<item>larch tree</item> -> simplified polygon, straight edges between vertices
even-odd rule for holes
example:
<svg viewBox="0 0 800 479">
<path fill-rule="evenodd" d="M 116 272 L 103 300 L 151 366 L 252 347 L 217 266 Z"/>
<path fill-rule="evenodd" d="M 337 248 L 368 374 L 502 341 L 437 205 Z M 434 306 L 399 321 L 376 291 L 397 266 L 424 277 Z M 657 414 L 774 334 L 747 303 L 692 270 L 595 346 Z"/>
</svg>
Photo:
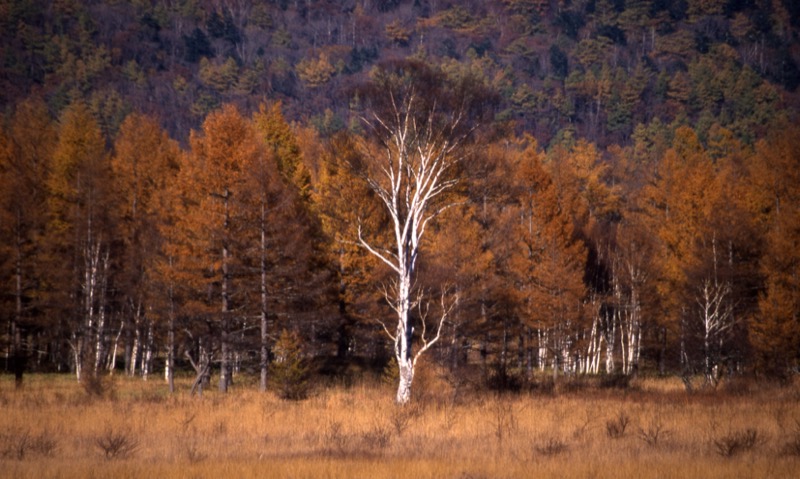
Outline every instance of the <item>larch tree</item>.
<svg viewBox="0 0 800 479">
<path fill-rule="evenodd" d="M 139 362 L 142 376 L 146 378 L 154 351 L 152 350 L 154 322 L 158 309 L 154 308 L 154 274 L 155 263 L 161 244 L 158 228 L 161 212 L 157 200 L 177 172 L 180 151 L 176 142 L 167 135 L 152 118 L 136 113 L 128 116 L 123 123 L 116 138 L 111 164 L 114 190 L 119 199 L 119 206 L 116 210 L 118 229 L 123 250 L 119 260 L 123 265 L 118 283 L 124 295 L 122 307 L 124 318 L 114 344 L 108 367 L 113 370 L 116 360 L 119 337 L 125 331 L 125 363 L 128 374 L 133 375 Z M 167 349 L 166 377 L 171 386 L 174 366 L 174 344 L 168 341 Z"/>
<path fill-rule="evenodd" d="M 308 198 L 310 178 L 308 170 L 302 160 L 302 153 L 295 134 L 283 115 L 281 102 L 275 102 L 270 104 L 261 104 L 258 111 L 253 117 L 253 122 L 258 133 L 276 161 L 278 171 L 287 182 L 295 186 L 304 198 Z"/>
<path fill-rule="evenodd" d="M 47 258 L 51 273 L 47 290 L 49 307 L 65 324 L 73 357 L 73 365 L 77 378 L 81 379 L 88 361 L 90 375 L 96 373 L 104 356 L 107 313 L 107 299 L 112 235 L 109 214 L 111 208 L 109 156 L 105 148 L 105 140 L 96 121 L 85 104 L 78 101 L 68 107 L 61 116 L 57 143 L 52 157 L 47 180 L 48 195 Z"/>
<path fill-rule="evenodd" d="M 515 288 L 520 296 L 523 322 L 537 334 L 539 346 L 538 359 L 542 368 L 546 359 L 551 355 L 554 378 L 559 368 L 566 369 L 573 349 L 573 331 L 577 329 L 583 314 L 583 299 L 585 295 L 583 276 L 586 259 L 585 247 L 575 234 L 573 220 L 559 195 L 559 191 L 551 176 L 544 168 L 535 141 L 531 141 L 518 155 L 517 223 L 513 230 L 512 239 L 517 246 L 511 260 Z"/>
<path fill-rule="evenodd" d="M 692 261 L 694 248 L 705 220 L 706 207 L 706 191 L 713 178 L 712 164 L 694 131 L 687 127 L 681 127 L 676 131 L 672 146 L 665 153 L 644 189 L 638 220 L 657 241 L 655 256 L 659 273 L 655 280 L 660 298 L 668 319 L 668 325 L 681 331 L 680 336 L 685 339 L 685 328 L 681 326 L 681 319 L 687 310 L 682 292 L 687 283 L 686 272 Z"/>
<path fill-rule="evenodd" d="M 297 303 L 314 304 L 306 296 L 313 282 L 310 278 L 313 241 L 308 212 L 304 200 L 307 194 L 308 178 L 300 158 L 300 150 L 293 133 L 282 117 L 278 104 L 271 107 L 262 106 L 254 115 L 251 123 L 262 148 L 259 154 L 248 155 L 243 166 L 245 175 L 240 200 L 244 209 L 245 226 L 242 232 L 245 269 L 258 272 L 247 280 L 247 303 L 258 318 L 260 337 L 258 342 L 260 379 L 259 387 L 261 391 L 267 390 L 270 351 L 276 332 L 272 326 L 276 319 L 283 318 L 280 330 L 288 327 L 286 318 L 295 311 Z"/>
<path fill-rule="evenodd" d="M 750 166 L 753 190 L 752 203 L 765 241 L 763 254 L 760 263 L 760 269 L 765 281 L 763 292 L 758 299 L 759 313 L 751 325 L 753 344 L 755 348 L 758 369 L 767 374 L 780 377 L 795 369 L 800 360 L 800 236 L 800 136 L 796 126 L 776 130 L 768 139 L 758 143 L 753 161 Z"/>
<path fill-rule="evenodd" d="M 323 153 L 317 181 L 314 185 L 312 197 L 315 215 L 319 218 L 326 243 L 327 262 L 331 265 L 336 283 L 335 299 L 339 322 L 336 333 L 337 357 L 342 359 L 351 354 L 365 354 L 377 358 L 381 342 L 373 339 L 377 337 L 369 327 L 377 325 L 370 319 L 379 314 L 375 307 L 380 301 L 380 292 L 373 286 L 377 282 L 386 282 L 387 267 L 355 241 L 359 224 L 368 231 L 380 231 L 380 226 L 388 221 L 388 216 L 381 208 L 368 184 L 354 175 L 349 166 L 364 161 L 357 140 L 353 135 L 343 132 L 330 139 Z"/>
<path fill-rule="evenodd" d="M 452 297 L 452 307 L 444 331 L 447 343 L 439 357 L 447 362 L 452 372 L 467 364 L 467 354 L 477 325 L 474 319 L 480 316 L 484 286 L 483 279 L 492 268 L 493 254 L 484 244 L 483 231 L 478 221 L 479 213 L 477 205 L 466 200 L 446 213 L 437 226 L 430 231 L 430 247 L 426 255 L 426 262 L 422 265 L 420 286 L 426 288 L 432 294 L 440 298 Z M 440 309 L 449 306 L 440 301 L 435 306 Z"/>
<path fill-rule="evenodd" d="M 640 226 L 629 220 L 625 220 L 615 225 L 609 235 L 607 251 L 603 252 L 609 265 L 609 298 L 599 320 L 604 321 L 603 333 L 606 343 L 606 373 L 616 372 L 615 358 L 617 337 L 619 337 L 619 347 L 622 374 L 632 374 L 638 370 L 642 343 L 642 337 L 645 326 L 645 313 L 648 302 L 652 304 L 655 295 L 652 290 L 652 241 Z"/>
<path fill-rule="evenodd" d="M 13 299 L 10 303 L 3 301 L 0 311 L 9 318 L 7 353 L 13 363 L 11 368 L 20 382 L 27 358 L 33 352 L 34 346 L 30 340 L 26 341 L 25 336 L 35 334 L 36 325 L 33 312 L 41 305 L 36 301 L 37 287 L 41 280 L 42 249 L 40 239 L 44 233 L 46 222 L 46 182 L 49 160 L 55 145 L 56 131 L 43 100 L 38 97 L 32 97 L 18 105 L 5 131 L 0 129 L 0 239 L 0 258 L 0 277 L 6 291 L 13 292 L 6 297 Z"/>
<path fill-rule="evenodd" d="M 424 64 L 412 61 L 398 61 L 373 70 L 371 83 L 364 95 L 370 109 L 365 119 L 371 140 L 364 143 L 363 163 L 351 165 L 367 183 L 388 215 L 392 237 L 389 243 L 378 244 L 369 236 L 373 233 L 358 225 L 358 243 L 392 270 L 395 279 L 386 288 L 386 298 L 396 314 L 396 326 L 383 325 L 394 344 L 394 354 L 399 370 L 399 381 L 396 399 L 397 404 L 409 403 L 416 364 L 419 358 L 439 340 L 451 306 L 444 307 L 437 319 L 433 320 L 431 331 L 425 313 L 418 314 L 420 331 L 416 336 L 421 344 L 417 351 L 412 350 L 415 333 L 414 308 L 424 311 L 429 301 L 416 287 L 420 255 L 426 232 L 442 213 L 457 202 L 450 196 L 459 181 L 461 164 L 466 157 L 466 142 L 474 126 L 475 115 L 484 99 L 478 93 L 478 86 L 469 81 L 449 86 L 442 75 Z"/>
<path fill-rule="evenodd" d="M 190 150 L 182 159 L 179 183 L 183 208 L 178 223 L 183 247 L 179 249 L 183 283 L 193 298 L 196 320 L 206 319 L 212 330 L 218 349 L 220 369 L 219 390 L 226 393 L 232 382 L 233 328 L 241 320 L 245 291 L 242 263 L 246 247 L 242 244 L 246 213 L 242 197 L 247 166 L 257 163 L 256 156 L 264 154 L 263 146 L 250 122 L 233 105 L 227 105 L 206 117 L 201 132 L 193 132 L 190 138 Z"/>
<path fill-rule="evenodd" d="M 703 370 L 707 385 L 715 385 L 722 357 L 720 352 L 725 348 L 737 317 L 733 314 L 736 298 L 732 276 L 734 270 L 744 267 L 737 259 L 745 247 L 733 232 L 742 230 L 742 222 L 732 213 L 737 207 L 725 190 L 736 188 L 735 177 L 721 173 L 726 162 L 716 149 L 708 151 L 701 143 L 695 132 L 687 127 L 679 127 L 651 182 L 645 189 L 641 221 L 656 241 L 654 265 L 658 271 L 654 279 L 666 320 L 665 326 L 679 339 L 679 351 L 684 381 L 688 388 L 692 387 L 688 377 L 698 369 Z"/>
</svg>

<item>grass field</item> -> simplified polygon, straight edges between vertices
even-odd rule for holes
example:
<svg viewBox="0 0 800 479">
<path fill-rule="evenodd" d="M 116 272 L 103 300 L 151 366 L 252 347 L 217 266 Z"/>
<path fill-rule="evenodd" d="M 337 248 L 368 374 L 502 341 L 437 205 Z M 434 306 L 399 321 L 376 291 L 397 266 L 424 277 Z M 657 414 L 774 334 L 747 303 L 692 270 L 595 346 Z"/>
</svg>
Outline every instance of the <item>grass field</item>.
<svg viewBox="0 0 800 479">
<path fill-rule="evenodd" d="M 569 388 L 541 393 L 498 396 L 487 393 L 457 392 L 439 380 L 419 381 L 432 392 L 417 398 L 413 405 L 400 408 L 392 404 L 393 389 L 378 383 L 319 387 L 309 399 L 296 402 L 279 400 L 273 393 L 260 394 L 246 378 L 239 378 L 229 394 L 207 391 L 202 398 L 190 397 L 188 380 L 179 382 L 179 393 L 168 395 L 163 381 L 116 378 L 106 394 L 91 395 L 70 376 L 31 375 L 17 391 L 11 377 L 0 376 L 0 477 L 19 478 L 272 478 L 506 478 L 529 477 L 630 478 L 788 478 L 800 475 L 800 387 L 740 384 L 689 396 L 677 379 L 638 379 L 628 389 Z"/>
</svg>

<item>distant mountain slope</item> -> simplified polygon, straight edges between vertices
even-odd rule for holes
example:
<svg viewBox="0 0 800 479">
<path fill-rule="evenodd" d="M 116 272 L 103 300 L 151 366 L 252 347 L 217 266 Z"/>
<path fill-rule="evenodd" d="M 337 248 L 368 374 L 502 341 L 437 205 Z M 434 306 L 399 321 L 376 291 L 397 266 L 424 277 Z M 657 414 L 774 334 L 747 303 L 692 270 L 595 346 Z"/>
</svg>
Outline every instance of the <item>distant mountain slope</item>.
<svg viewBox="0 0 800 479">
<path fill-rule="evenodd" d="M 362 81 L 372 65 L 388 58 L 415 56 L 440 66 L 451 75 L 476 75 L 503 97 L 496 120 L 533 133 L 544 144 L 569 136 L 584 137 L 600 145 L 627 144 L 638 125 L 658 119 L 663 123 L 690 123 L 702 134 L 715 123 L 728 127 L 747 142 L 762 135 L 776 115 L 796 116 L 797 88 L 800 83 L 800 5 L 792 0 L 502 0 L 485 1 L 389 0 L 274 0 L 263 2 L 244 0 L 158 0 L 154 1 L 0 0 L 0 104 L 6 112 L 34 90 L 41 91 L 56 114 L 75 96 L 86 97 L 110 136 L 130 110 L 156 114 L 174 137 L 185 140 L 209 111 L 229 101 L 251 110 L 261 99 L 282 99 L 288 118 L 312 123 L 324 135 L 350 125 L 351 110 L 358 108 L 358 99 L 350 96 L 351 86 Z"/>
</svg>

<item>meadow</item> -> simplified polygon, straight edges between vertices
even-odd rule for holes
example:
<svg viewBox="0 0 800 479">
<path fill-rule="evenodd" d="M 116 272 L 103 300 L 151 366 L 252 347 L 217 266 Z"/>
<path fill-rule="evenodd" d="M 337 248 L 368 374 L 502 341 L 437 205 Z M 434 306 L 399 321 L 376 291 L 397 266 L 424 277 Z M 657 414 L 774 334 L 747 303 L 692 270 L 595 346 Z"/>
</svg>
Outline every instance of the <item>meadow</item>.
<svg viewBox="0 0 800 479">
<path fill-rule="evenodd" d="M 306 401 L 281 401 L 273 392 L 258 393 L 254 378 L 238 377 L 228 394 L 207 390 L 202 397 L 189 396 L 190 378 L 180 379 L 177 392 L 170 396 L 160 377 L 148 380 L 115 377 L 98 390 L 88 389 L 67 375 L 29 375 L 19 390 L 10 376 L 0 376 L 0 478 L 203 478 L 207 477 L 266 478 L 519 478 L 523 477 L 634 478 L 795 478 L 800 470 L 800 384 L 778 386 L 747 381 L 724 383 L 716 390 L 687 393 L 678 379 L 640 378 L 624 388 L 604 388 L 586 381 L 567 381 L 554 388 L 526 393 L 499 395 L 456 387 L 435 377 L 421 378 L 413 404 L 400 408 L 393 403 L 393 388 L 378 381 L 318 385 Z"/>
</svg>

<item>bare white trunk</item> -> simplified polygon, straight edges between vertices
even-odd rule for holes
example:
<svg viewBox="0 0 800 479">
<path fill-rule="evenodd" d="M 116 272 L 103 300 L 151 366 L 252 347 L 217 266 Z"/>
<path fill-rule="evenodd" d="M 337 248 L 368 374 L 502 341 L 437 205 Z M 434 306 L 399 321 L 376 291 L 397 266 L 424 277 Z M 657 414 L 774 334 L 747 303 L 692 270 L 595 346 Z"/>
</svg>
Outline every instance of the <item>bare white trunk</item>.
<svg viewBox="0 0 800 479">
<path fill-rule="evenodd" d="M 612 374 L 616 369 L 614 354 L 616 343 L 616 323 L 613 316 L 606 314 L 606 366 L 605 364 L 606 373 Z"/>
<path fill-rule="evenodd" d="M 261 208 L 261 225 L 260 267 L 261 277 L 260 286 L 261 300 L 260 323 L 261 336 L 260 340 L 260 391 L 264 393 L 267 389 L 268 375 L 269 351 L 268 346 L 267 286 L 267 259 L 266 255 L 267 247 L 266 222 L 266 202 L 262 197 Z"/>
<path fill-rule="evenodd" d="M 548 339 L 548 333 L 546 330 L 538 329 L 537 332 L 538 347 L 537 350 L 537 358 L 540 372 L 542 372 L 545 370 L 548 358 L 548 349 L 547 345 Z"/>
<path fill-rule="evenodd" d="M 174 381 L 175 365 L 175 303 L 173 285 L 170 281 L 168 288 L 169 311 L 168 320 L 167 353 L 167 357 L 165 369 L 165 376 L 169 389 L 169 393 L 174 393 L 175 389 Z M 169 260 L 169 265 L 171 269 L 173 264 L 173 259 L 170 255 Z"/>
<path fill-rule="evenodd" d="M 139 355 L 141 348 L 141 334 L 140 327 L 138 319 L 134 324 L 134 337 L 133 344 L 131 350 L 130 368 L 128 372 L 128 376 L 134 376 L 136 373 L 137 363 L 139 359 Z"/>
<path fill-rule="evenodd" d="M 220 342 L 221 344 L 220 367 L 219 392 L 226 392 L 231 382 L 229 336 L 229 320 L 228 316 L 230 311 L 229 290 L 229 262 L 230 252 L 228 247 L 227 240 L 225 240 L 222 250 L 221 294 L 222 298 L 221 313 L 222 313 Z M 229 203 L 230 193 L 227 189 L 222 196 L 224 203 L 225 220 L 224 221 L 224 228 L 227 234 L 229 226 Z"/>
<path fill-rule="evenodd" d="M 73 335 L 72 341 L 70 341 L 70 345 L 73 355 L 76 378 L 79 383 L 82 379 L 83 365 L 83 338 L 79 336 Z"/>
<path fill-rule="evenodd" d="M 175 358 L 175 342 L 174 321 L 175 323 L 174 315 L 172 294 L 170 290 L 170 311 L 168 320 L 167 353 L 167 358 L 165 368 L 165 379 L 168 384 L 169 392 L 174 394 L 175 388 L 174 382 Z"/>
<path fill-rule="evenodd" d="M 113 374 L 116 368 L 116 364 L 117 360 L 119 343 L 121 337 L 124 330 L 124 322 L 122 319 L 120 322 L 120 327 L 116 335 L 113 343 L 112 352 L 110 358 L 108 362 L 108 370 Z"/>
<path fill-rule="evenodd" d="M 107 289 L 107 284 L 109 265 L 109 252 L 106 251 L 102 260 L 102 264 L 97 266 L 100 268 L 98 282 L 100 283 L 99 288 L 100 288 L 98 302 L 96 306 L 98 319 L 97 321 L 94 370 L 96 375 L 99 369 L 105 354 L 105 331 L 106 315 L 105 300 Z"/>
<path fill-rule="evenodd" d="M 733 307 L 730 302 L 731 288 L 729 282 L 719 282 L 717 271 L 717 259 L 716 242 L 715 237 L 712 241 L 713 267 L 713 275 L 703 282 L 696 300 L 699 307 L 701 324 L 703 328 L 703 336 L 704 370 L 706 383 L 715 386 L 718 380 L 720 353 L 727 331 L 734 326 Z"/>
<path fill-rule="evenodd" d="M 151 320 L 147 320 L 147 330 L 144 344 L 141 367 L 142 377 L 144 380 L 148 380 L 152 364 L 152 357 L 154 342 L 153 325 Z"/>
</svg>

